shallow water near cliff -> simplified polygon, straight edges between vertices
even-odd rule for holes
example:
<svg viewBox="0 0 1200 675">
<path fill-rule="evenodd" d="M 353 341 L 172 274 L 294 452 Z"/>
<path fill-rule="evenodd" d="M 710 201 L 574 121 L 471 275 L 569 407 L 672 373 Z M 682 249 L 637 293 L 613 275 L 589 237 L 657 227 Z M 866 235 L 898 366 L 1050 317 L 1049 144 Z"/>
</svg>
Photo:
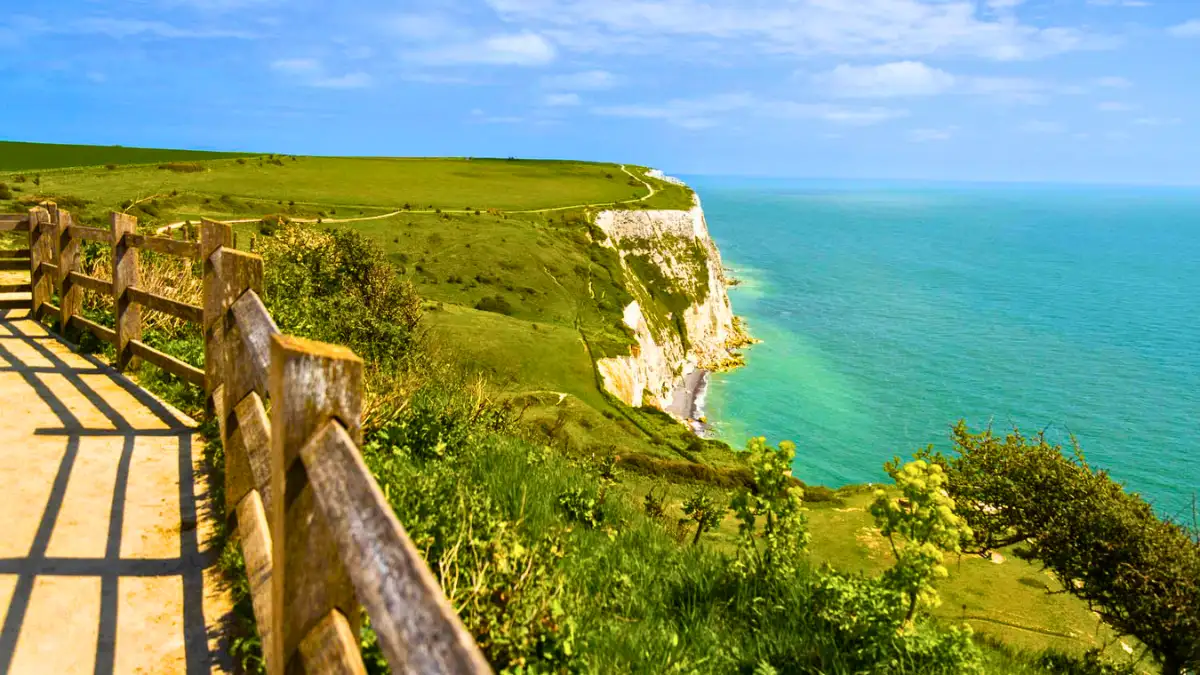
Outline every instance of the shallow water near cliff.
<svg viewBox="0 0 1200 675">
<path fill-rule="evenodd" d="M 701 196 L 712 235 L 741 285 L 730 291 L 735 313 L 747 318 L 752 333 L 765 342 L 750 349 L 746 368 L 713 376 L 706 398 L 707 415 L 720 437 L 739 447 L 753 434 L 798 442 L 797 475 L 807 481 L 833 485 L 886 480 L 881 463 L 932 443 L 946 450 L 950 424 L 962 417 L 975 427 L 1043 429 L 1058 441 L 1076 433 L 1088 458 L 1168 513 L 1189 516 L 1192 496 L 1200 487 L 1200 437 L 1194 427 L 1200 416 L 1200 189 L 887 184 L 700 178 L 688 179 Z"/>
</svg>

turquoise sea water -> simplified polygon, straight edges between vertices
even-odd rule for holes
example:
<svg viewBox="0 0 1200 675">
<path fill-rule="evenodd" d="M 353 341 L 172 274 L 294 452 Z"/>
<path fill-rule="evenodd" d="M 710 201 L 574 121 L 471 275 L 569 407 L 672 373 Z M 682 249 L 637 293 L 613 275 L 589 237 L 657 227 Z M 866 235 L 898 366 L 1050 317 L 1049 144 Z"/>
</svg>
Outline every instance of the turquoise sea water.
<svg viewBox="0 0 1200 675">
<path fill-rule="evenodd" d="M 1075 432 L 1089 460 L 1155 503 L 1165 513 L 1190 515 L 1191 499 L 1200 483 L 1200 189 L 884 184 L 692 178 L 726 263 L 745 284 L 730 292 L 735 312 L 747 318 L 753 334 L 765 341 L 749 350 L 747 368 L 714 377 L 707 395 L 707 411 L 722 438 L 740 447 L 751 434 L 798 442 L 797 476 L 830 485 L 886 480 L 881 463 L 930 443 L 947 448 L 949 426 L 961 417 L 973 425 L 1048 431 L 1059 440 Z"/>
</svg>

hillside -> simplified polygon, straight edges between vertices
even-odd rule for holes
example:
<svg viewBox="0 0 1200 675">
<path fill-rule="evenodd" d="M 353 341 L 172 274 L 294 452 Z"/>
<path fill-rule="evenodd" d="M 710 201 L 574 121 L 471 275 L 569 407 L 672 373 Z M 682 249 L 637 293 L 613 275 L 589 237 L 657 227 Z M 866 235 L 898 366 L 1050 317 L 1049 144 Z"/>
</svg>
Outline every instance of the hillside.
<svg viewBox="0 0 1200 675">
<path fill-rule="evenodd" d="M 275 155 L 205 159 L 162 152 L 127 165 L 80 167 L 96 154 L 72 155 L 56 146 L 23 149 L 26 165 L 0 174 L 12 193 L 0 210 L 17 211 L 52 198 L 86 224 L 104 226 L 110 210 L 128 210 L 145 230 L 206 218 L 251 221 L 236 224 L 240 249 L 260 248 L 272 230 L 257 221 L 268 213 L 311 223 L 317 229 L 351 228 L 373 241 L 422 298 L 424 328 L 438 353 L 473 374 L 482 375 L 488 394 L 520 411 L 519 427 L 494 451 L 465 465 L 499 502 L 530 511 L 529 519 L 550 522 L 551 497 L 567 492 L 570 476 L 592 478 L 594 464 L 619 456 L 625 475 L 615 492 L 629 499 L 615 510 L 636 510 L 649 492 L 669 486 L 666 523 L 682 515 L 683 502 L 698 488 L 730 492 L 753 481 L 745 460 L 723 443 L 702 439 L 655 408 L 667 393 L 661 390 L 699 335 L 695 327 L 711 319 L 694 310 L 722 291 L 718 253 L 683 234 L 697 222 L 684 211 L 693 207 L 689 189 L 648 176 L 646 167 L 570 162 L 491 159 L 316 158 Z M 950 602 L 938 614 L 949 622 L 969 616 L 975 629 L 1032 651 L 1052 647 L 1074 652 L 1096 645 L 1120 651 L 1082 603 L 1063 595 L 1045 596 L 1050 585 L 1032 565 L 964 559 L 945 587 Z M 814 487 L 806 493 L 813 534 L 813 558 L 845 570 L 877 572 L 889 556 L 873 538 L 863 493 L 853 488 L 835 492 Z M 658 392 L 631 388 L 624 400 L 605 391 L 603 380 L 618 377 L 617 368 L 596 366 L 633 356 L 635 376 L 657 383 Z M 596 557 L 661 554 L 661 532 L 610 553 L 598 529 L 583 547 Z M 421 464 L 395 466 L 381 460 L 378 471 L 447 490 L 446 476 L 425 476 Z M 716 553 L 737 549 L 737 521 L 730 513 L 707 539 Z M 623 635 L 621 662 L 639 663 L 638 649 L 669 650 L 663 632 L 650 647 Z M 640 560 L 624 564 L 654 586 L 670 575 Z M 523 442 L 553 449 L 558 460 L 534 459 Z M 667 626 L 680 622 L 665 605 L 649 612 Z M 999 672 L 1026 672 L 998 650 Z M 659 364 L 647 367 L 648 339 L 664 356 Z M 637 300 L 642 327 L 631 328 L 627 310 Z M 536 471 L 547 460 L 560 474 L 550 478 Z M 660 587 L 662 603 L 685 602 Z M 421 495 L 402 493 L 394 499 L 410 505 Z M 693 644 L 714 647 L 720 640 L 709 636 Z M 709 555 L 687 555 L 713 569 Z"/>
</svg>

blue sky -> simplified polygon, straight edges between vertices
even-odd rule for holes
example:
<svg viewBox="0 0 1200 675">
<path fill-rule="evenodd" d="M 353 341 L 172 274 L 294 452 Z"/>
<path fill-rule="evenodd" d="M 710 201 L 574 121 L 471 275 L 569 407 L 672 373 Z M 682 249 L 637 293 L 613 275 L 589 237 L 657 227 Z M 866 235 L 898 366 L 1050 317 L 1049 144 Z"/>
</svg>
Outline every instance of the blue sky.
<svg viewBox="0 0 1200 675">
<path fill-rule="evenodd" d="M 0 139 L 248 150 L 306 154 L 533 156 L 646 163 L 674 173 L 834 177 L 1166 183 L 1200 184 L 1200 3 L 1193 0 L 445 0 L 441 2 L 290 0 L 55 0 L 6 9 L 0 19 Z"/>
</svg>

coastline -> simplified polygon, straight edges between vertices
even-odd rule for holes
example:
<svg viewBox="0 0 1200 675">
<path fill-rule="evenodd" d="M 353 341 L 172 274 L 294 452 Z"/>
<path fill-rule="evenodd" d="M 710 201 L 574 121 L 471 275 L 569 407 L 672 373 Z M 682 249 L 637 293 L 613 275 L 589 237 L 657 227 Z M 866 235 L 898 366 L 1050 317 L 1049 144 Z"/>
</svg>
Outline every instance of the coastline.
<svg viewBox="0 0 1200 675">
<path fill-rule="evenodd" d="M 701 420 L 705 419 L 704 405 L 709 381 L 710 370 L 696 369 L 684 376 L 682 382 L 678 385 L 673 393 L 671 405 L 665 411 L 682 421 L 698 435 L 705 437 L 709 429 L 708 425 Z"/>
</svg>

